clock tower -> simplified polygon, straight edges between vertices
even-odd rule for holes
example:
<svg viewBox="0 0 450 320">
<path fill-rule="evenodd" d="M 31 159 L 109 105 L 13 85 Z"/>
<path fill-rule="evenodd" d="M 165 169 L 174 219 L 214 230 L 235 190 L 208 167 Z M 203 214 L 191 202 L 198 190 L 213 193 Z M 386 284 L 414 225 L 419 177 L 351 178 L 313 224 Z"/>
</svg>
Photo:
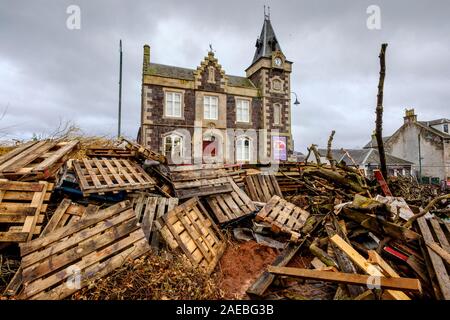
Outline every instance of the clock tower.
<svg viewBox="0 0 450 320">
<path fill-rule="evenodd" d="M 292 62 L 288 61 L 283 53 L 270 21 L 270 16 L 265 14 L 264 21 L 261 33 L 256 42 L 256 49 L 252 63 L 246 70 L 247 77 L 258 87 L 262 101 L 260 128 L 265 132 L 259 145 L 265 147 L 266 152 L 266 156 L 272 159 L 284 161 L 293 153 L 293 143 L 291 131 L 291 102 L 290 75 L 292 68 Z"/>
</svg>

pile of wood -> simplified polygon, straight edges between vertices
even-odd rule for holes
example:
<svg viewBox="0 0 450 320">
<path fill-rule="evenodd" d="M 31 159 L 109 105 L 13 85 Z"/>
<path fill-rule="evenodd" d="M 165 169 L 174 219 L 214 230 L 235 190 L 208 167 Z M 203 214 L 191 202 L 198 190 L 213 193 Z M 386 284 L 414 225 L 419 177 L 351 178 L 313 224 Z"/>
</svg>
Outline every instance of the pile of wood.
<svg viewBox="0 0 450 320">
<path fill-rule="evenodd" d="M 0 253 L 21 252 L 16 258 L 18 268 L 3 294 L 21 299 L 57 299 L 99 296 L 98 288 L 115 286 L 104 281 L 116 281 L 119 273 L 131 283 L 138 283 L 132 278 L 133 261 L 154 261 L 152 257 L 174 252 L 186 270 L 194 270 L 208 277 L 220 277 L 219 262 L 232 241 L 253 241 L 280 250 L 279 255 L 255 281 L 248 281 L 247 293 L 251 297 L 277 297 L 272 284 L 278 277 L 290 279 L 277 281 L 278 289 L 295 280 L 297 288 L 307 281 L 333 284 L 336 291 L 334 299 L 388 299 L 405 300 L 418 298 L 449 299 L 450 226 L 433 213 L 439 212 L 442 218 L 446 215 L 448 196 L 442 196 L 430 202 L 394 197 L 382 177 L 378 181 L 368 181 L 361 172 L 339 164 L 329 165 L 299 163 L 281 165 L 279 172 L 269 173 L 258 167 L 244 169 L 237 165 L 210 164 L 177 166 L 167 165 L 164 157 L 131 141 L 121 140 L 125 147 L 120 147 L 120 141 L 110 146 L 92 147 L 75 159 L 69 159 L 77 141 L 38 141 L 19 146 L 0 158 L 1 173 L 9 178 L 0 180 Z M 301 268 L 288 267 L 295 256 L 310 261 Z M 158 280 L 150 278 L 147 268 L 142 270 L 150 287 L 155 287 Z M 142 296 L 118 288 L 115 292 L 129 292 L 132 297 Z M 239 235 L 244 229 L 250 234 L 250 239 Z"/>
</svg>

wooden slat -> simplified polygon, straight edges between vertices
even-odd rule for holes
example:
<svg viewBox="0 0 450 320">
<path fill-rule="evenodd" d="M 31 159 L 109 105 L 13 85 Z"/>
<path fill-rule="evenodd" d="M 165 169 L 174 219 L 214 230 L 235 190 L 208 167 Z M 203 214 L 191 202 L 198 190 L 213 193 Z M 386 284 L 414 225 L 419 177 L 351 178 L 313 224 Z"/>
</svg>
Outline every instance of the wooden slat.
<svg viewBox="0 0 450 320">
<path fill-rule="evenodd" d="M 303 279 L 312 280 L 329 281 L 337 283 L 360 285 L 368 285 L 373 283 L 373 276 L 329 271 L 313 270 L 297 268 L 279 267 L 269 266 L 267 270 L 271 273 L 282 276 L 286 276 Z M 389 278 L 381 276 L 376 279 L 376 283 L 383 289 L 394 289 L 406 291 L 414 291 L 421 292 L 421 287 L 419 279 L 409 278 Z"/>
<path fill-rule="evenodd" d="M 0 172 L 5 167 L 1 166 L 7 161 L 13 158 L 17 155 L 21 153 L 38 142 L 39 141 L 30 141 L 21 145 L 20 145 L 9 152 L 1 156 L 0 157 Z"/>
<path fill-rule="evenodd" d="M 349 256 L 349 258 L 365 272 L 370 275 L 380 277 L 378 276 L 383 276 L 382 272 L 372 264 L 370 263 L 355 250 L 337 234 L 336 234 L 329 239 L 336 245 L 336 246 Z M 386 291 L 396 300 L 410 300 L 410 298 L 402 292 L 393 290 Z"/>
<path fill-rule="evenodd" d="M 429 255 L 440 289 L 443 297 L 447 300 L 450 300 L 450 279 L 443 261 L 441 257 L 435 252 L 431 248 L 427 247 L 427 251 Z M 434 242 L 433 236 L 429 228 L 426 219 L 423 217 L 419 217 L 417 221 L 420 231 L 425 242 L 430 242 L 428 243 Z"/>
<path fill-rule="evenodd" d="M 46 169 L 54 164 L 71 151 L 77 146 L 79 142 L 77 141 L 71 141 L 66 143 L 61 143 L 59 144 L 63 146 L 62 147 L 50 156 L 33 168 L 32 172 L 44 171 Z"/>
</svg>

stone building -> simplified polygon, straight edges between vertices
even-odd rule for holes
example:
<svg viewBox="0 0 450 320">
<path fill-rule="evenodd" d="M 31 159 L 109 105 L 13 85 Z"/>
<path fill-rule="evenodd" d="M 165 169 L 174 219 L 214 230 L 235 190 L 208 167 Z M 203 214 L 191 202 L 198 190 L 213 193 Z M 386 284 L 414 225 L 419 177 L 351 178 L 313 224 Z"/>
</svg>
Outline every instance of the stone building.
<svg viewBox="0 0 450 320">
<path fill-rule="evenodd" d="M 450 185 L 450 150 L 449 119 L 441 119 L 430 121 L 418 121 L 414 109 L 406 110 L 404 118 L 404 123 L 393 135 L 383 138 L 386 152 L 392 155 L 412 162 L 414 174 L 424 182 L 438 184 L 445 180 Z"/>
<path fill-rule="evenodd" d="M 245 71 L 246 77 L 228 75 L 224 70 L 211 50 L 196 69 L 190 69 L 158 64 L 151 61 L 151 52 L 149 44 L 144 46 L 144 54 L 142 75 L 141 112 L 141 122 L 138 137 L 140 143 L 167 156 L 174 163 L 235 162 L 258 163 L 267 163 L 276 160 L 286 160 L 293 151 L 293 142 L 291 133 L 290 90 L 290 77 L 292 62 L 288 61 L 283 53 L 268 16 L 265 16 L 262 31 L 256 43 L 256 50 L 251 64 Z"/>
</svg>

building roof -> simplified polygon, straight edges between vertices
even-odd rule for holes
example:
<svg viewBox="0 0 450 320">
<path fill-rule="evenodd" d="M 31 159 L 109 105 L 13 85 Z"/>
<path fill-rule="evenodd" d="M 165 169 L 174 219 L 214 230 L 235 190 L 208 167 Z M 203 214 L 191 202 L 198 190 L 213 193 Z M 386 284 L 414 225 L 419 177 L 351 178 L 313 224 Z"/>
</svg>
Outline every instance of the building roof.
<svg viewBox="0 0 450 320">
<path fill-rule="evenodd" d="M 252 63 L 256 62 L 258 60 L 262 57 L 271 57 L 273 52 L 278 51 L 282 51 L 269 18 L 269 17 L 265 15 L 263 27 L 260 35 L 256 42 L 256 48 L 254 56 Z"/>
<path fill-rule="evenodd" d="M 440 118 L 442 119 L 438 119 L 429 121 L 420 121 L 423 123 L 429 126 L 437 125 L 438 124 L 449 123 L 450 121 L 450 120 L 445 118 Z"/>
<path fill-rule="evenodd" d="M 363 148 L 365 149 L 370 148 L 377 148 L 378 146 L 376 140 L 377 139 L 369 141 L 366 145 L 365 144 Z M 385 143 L 386 143 L 391 136 L 386 136 L 382 138 L 384 144 Z"/>
<path fill-rule="evenodd" d="M 185 68 L 154 63 L 150 63 L 148 68 L 145 74 L 177 79 L 186 80 L 194 80 L 194 69 Z M 251 88 L 256 89 L 255 85 L 251 81 L 251 80 L 245 77 L 235 76 L 231 75 L 227 75 L 228 79 L 228 86 L 238 87 Z"/>
<path fill-rule="evenodd" d="M 347 149 L 346 151 L 350 154 L 351 158 L 355 161 L 357 165 L 376 164 L 380 163 L 378 150 L 371 148 L 367 149 Z M 353 160 L 349 159 L 345 152 L 339 149 L 331 149 L 332 157 L 338 162 L 344 161 L 348 165 L 353 165 Z M 393 156 L 389 154 L 385 154 L 386 158 L 386 165 L 412 165 L 413 163 L 403 159 Z M 327 151 L 326 149 L 318 149 L 319 153 L 322 157 L 326 157 Z"/>
<path fill-rule="evenodd" d="M 445 139 L 450 139 L 450 135 L 446 133 L 432 127 L 431 128 L 428 124 L 431 122 L 419 121 L 418 121 L 414 123 L 416 124 L 422 128 L 423 128 L 434 134 L 435 134 Z M 436 119 L 435 121 L 437 121 Z"/>
</svg>

